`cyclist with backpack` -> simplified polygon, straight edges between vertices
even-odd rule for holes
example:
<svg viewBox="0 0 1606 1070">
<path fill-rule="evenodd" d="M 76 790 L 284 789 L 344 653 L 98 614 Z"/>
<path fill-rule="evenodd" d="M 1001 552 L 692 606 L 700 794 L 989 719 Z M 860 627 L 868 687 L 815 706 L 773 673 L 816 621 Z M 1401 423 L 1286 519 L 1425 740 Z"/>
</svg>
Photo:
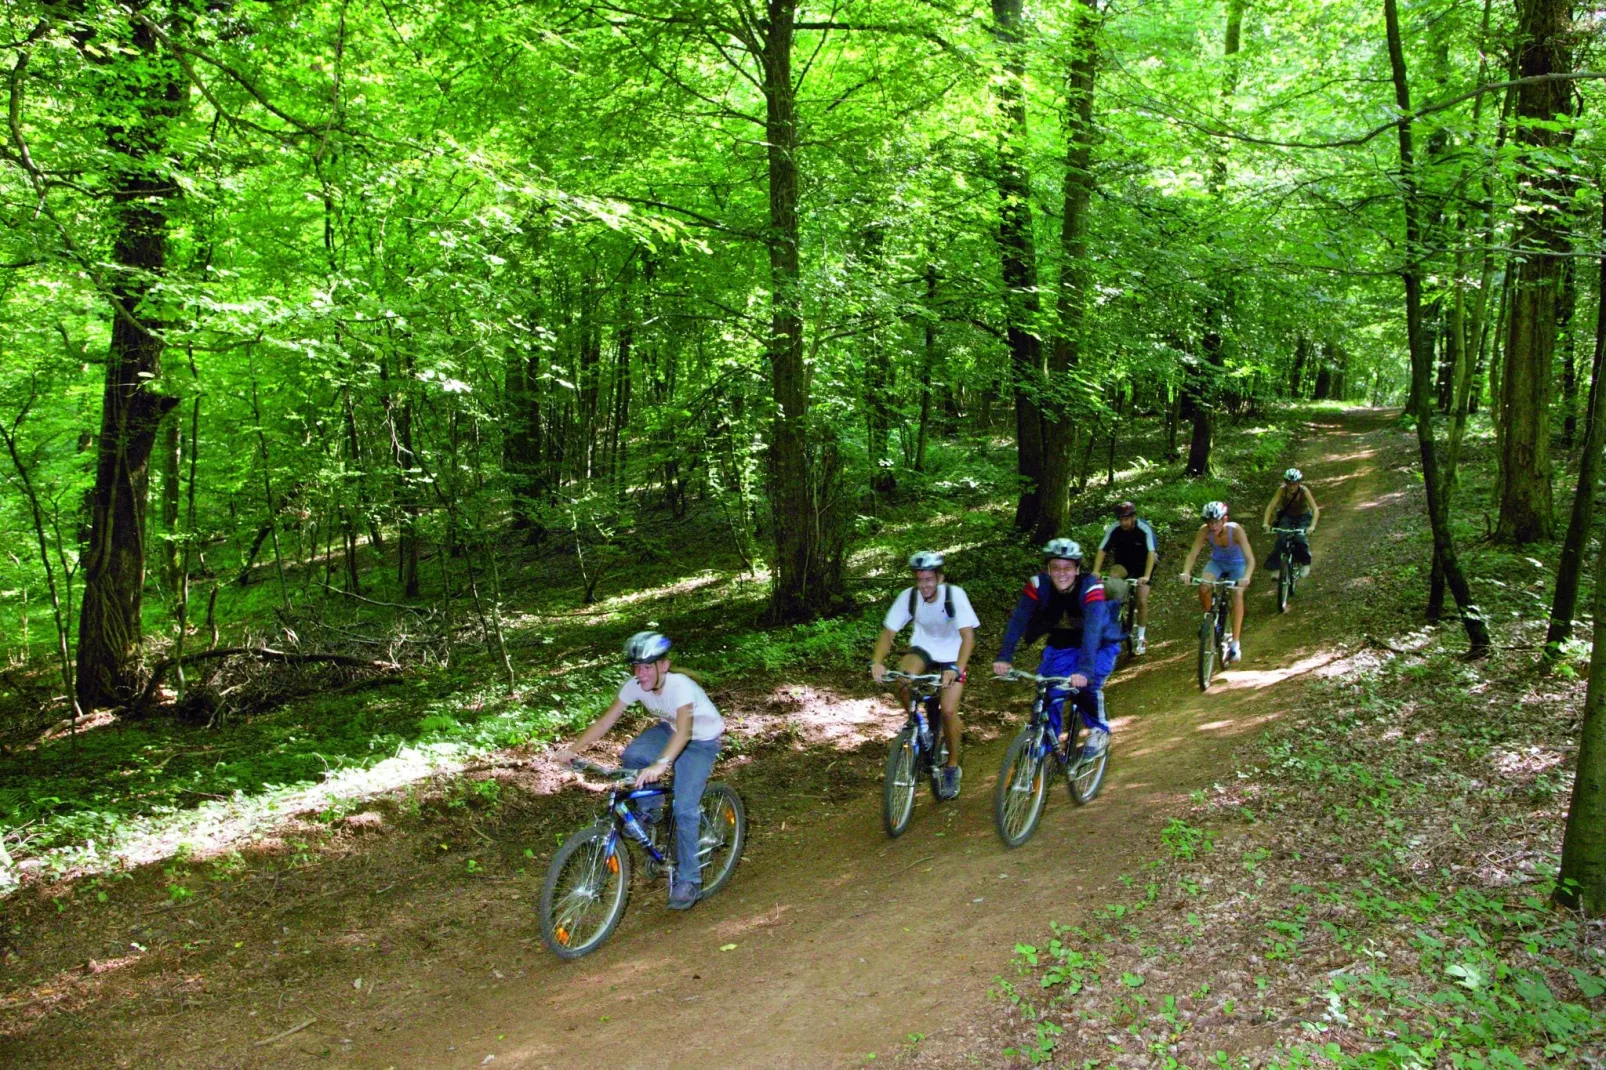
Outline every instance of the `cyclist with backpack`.
<svg viewBox="0 0 1606 1070">
<path fill-rule="evenodd" d="M 1241 641 L 1244 610 L 1244 595 L 1256 566 L 1256 560 L 1247 534 L 1241 525 L 1228 519 L 1228 508 L 1225 502 L 1211 501 L 1204 506 L 1202 512 L 1203 521 L 1184 566 L 1182 577 L 1184 583 L 1191 582 L 1193 565 L 1209 540 L 1210 556 L 1203 570 L 1203 582 L 1199 588 L 1201 605 L 1206 612 L 1210 611 L 1215 589 L 1211 584 L 1218 580 L 1232 581 L 1231 634 L 1227 658 L 1235 662 L 1241 660 Z"/>
<path fill-rule="evenodd" d="M 1090 730 L 1081 756 L 1083 761 L 1093 761 L 1108 747 L 1109 727 L 1105 712 L 1103 685 L 1115 665 L 1120 648 L 1118 603 L 1108 601 L 1104 582 L 1091 572 L 1082 572 L 1083 553 L 1079 544 L 1068 538 L 1054 538 L 1043 547 L 1044 571 L 1028 579 L 1007 627 L 1003 642 L 992 668 L 997 677 L 1009 674 L 1018 644 L 1046 638 L 1038 674 L 1048 676 L 1070 676 L 1071 685 L 1079 690 L 1072 701 Z M 1065 692 L 1054 692 L 1050 716 L 1057 720 L 1066 700 Z"/>
<path fill-rule="evenodd" d="M 912 675 L 941 672 L 942 686 L 940 703 L 948 753 L 939 796 L 945 800 L 958 796 L 962 774 L 959 764 L 960 721 L 959 705 L 979 621 L 964 590 L 944 581 L 944 556 L 936 551 L 919 551 L 907 561 L 916 583 L 896 596 L 888 610 L 870 662 L 870 675 L 879 685 L 887 672 L 884 663 L 899 632 L 913 621 L 914 628 L 910 647 L 900 660 L 899 670 Z M 901 697 L 906 704 L 910 696 L 900 687 Z"/>
<path fill-rule="evenodd" d="M 676 866 L 668 907 L 679 910 L 690 909 L 701 896 L 699 850 L 702 795 L 719 752 L 724 728 L 723 718 L 704 690 L 689 674 L 670 672 L 670 640 L 657 632 L 643 631 L 631 636 L 623 648 L 634 675 L 622 685 L 613 703 L 571 746 L 553 751 L 553 759 L 564 764 L 607 734 L 626 709 L 637 702 L 660 719 L 628 744 L 619 758 L 621 768 L 640 770 L 635 782 L 638 786 L 660 780 L 672 765 L 675 774 L 672 809 L 675 830 Z"/>
<path fill-rule="evenodd" d="M 1145 521 L 1137 517 L 1135 503 L 1123 500 L 1115 509 L 1116 521 L 1108 526 L 1099 545 L 1092 572 L 1096 576 L 1133 581 L 1136 618 L 1133 640 L 1133 654 L 1145 654 L 1149 582 L 1158 558 L 1156 537 L 1152 527 Z M 1107 554 L 1113 562 L 1107 574 L 1104 569 Z"/>
<path fill-rule="evenodd" d="M 1299 529 L 1304 532 L 1304 536 L 1279 535 L 1274 554 L 1274 560 L 1282 553 L 1284 540 L 1288 540 L 1294 561 L 1300 568 L 1300 577 L 1308 576 L 1312 560 L 1307 536 L 1315 530 L 1321 512 L 1309 487 L 1303 483 L 1303 476 L 1300 469 L 1290 467 L 1283 475 L 1283 480 L 1265 510 L 1263 523 L 1267 531 L 1273 527 Z"/>
</svg>

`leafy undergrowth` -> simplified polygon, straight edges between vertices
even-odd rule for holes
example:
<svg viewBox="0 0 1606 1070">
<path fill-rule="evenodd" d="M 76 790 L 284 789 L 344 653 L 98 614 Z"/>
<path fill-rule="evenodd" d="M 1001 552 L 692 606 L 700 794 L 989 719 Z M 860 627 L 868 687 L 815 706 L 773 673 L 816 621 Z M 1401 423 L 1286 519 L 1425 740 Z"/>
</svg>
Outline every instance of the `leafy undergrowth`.
<svg viewBox="0 0 1606 1070">
<path fill-rule="evenodd" d="M 674 634 L 681 662 L 700 671 L 715 689 L 763 689 L 783 677 L 860 664 L 878 629 L 885 599 L 904 579 L 902 560 L 915 547 L 936 546 L 950 553 L 951 569 L 995 629 L 1035 551 L 1011 530 L 1012 451 L 974 441 L 933 448 L 933 470 L 857 519 L 850 565 L 863 609 L 840 618 L 775 630 L 756 626 L 768 584 L 744 573 L 707 515 L 638 517 L 644 550 L 626 589 L 606 583 L 597 604 L 583 607 L 571 557 L 524 550 L 507 573 L 506 635 L 518 671 L 513 690 L 495 684 L 502 672 L 488 652 L 463 647 L 452 667 L 426 668 L 363 690 L 308 695 L 277 706 L 242 711 L 206 728 L 161 717 L 108 723 L 68 739 L 58 734 L 0 754 L 0 817 L 5 845 L 25 876 L 59 877 L 151 861 L 186 850 L 210 853 L 240 838 L 242 832 L 296 813 L 341 817 L 358 797 L 372 795 L 512 749 L 535 750 L 595 716 L 608 702 L 621 675 L 613 656 L 624 636 L 645 625 Z M 1181 482 L 1153 462 L 1161 450 L 1157 426 L 1122 442 L 1115 485 L 1096 481 L 1074 504 L 1075 536 L 1095 544 L 1114 500 L 1135 496 L 1172 546 L 1190 531 L 1200 503 L 1265 483 L 1304 420 L 1321 415 L 1317 405 L 1243 422 L 1222 439 L 1215 478 Z M 320 626 L 334 621 L 348 633 L 381 633 L 396 623 L 379 606 L 400 596 L 386 586 L 389 568 L 378 560 L 365 577 L 368 603 L 337 599 L 320 609 Z M 244 614 L 243 631 L 272 626 L 277 587 L 221 587 L 220 620 Z M 323 566 L 289 569 L 290 586 L 309 590 Z"/>
<path fill-rule="evenodd" d="M 993 992 L 1004 1004 L 988 1051 L 913 1050 L 909 1062 L 936 1066 L 958 1061 L 1086 1067 L 1246 1068 L 1606 1066 L 1606 920 L 1591 921 L 1551 906 L 1583 694 L 1581 651 L 1549 677 L 1534 674 L 1533 653 L 1544 627 L 1529 608 L 1546 583 L 1545 565 L 1492 548 L 1472 546 L 1466 557 L 1486 590 L 1504 651 L 1486 662 L 1466 663 L 1458 630 L 1427 631 L 1392 642 L 1368 641 L 1310 685 L 1304 700 L 1244 755 L 1236 779 L 1199 794 L 1164 830 L 1161 858 L 1129 883 L 1131 897 L 1105 905 L 1081 926 L 1055 925 L 1039 942 L 1016 946 L 1011 974 L 996 979 Z M 1420 600 L 1419 578 L 1385 562 L 1397 579 L 1392 600 Z M 1419 531 L 1398 533 L 1406 544 L 1423 539 Z"/>
</svg>

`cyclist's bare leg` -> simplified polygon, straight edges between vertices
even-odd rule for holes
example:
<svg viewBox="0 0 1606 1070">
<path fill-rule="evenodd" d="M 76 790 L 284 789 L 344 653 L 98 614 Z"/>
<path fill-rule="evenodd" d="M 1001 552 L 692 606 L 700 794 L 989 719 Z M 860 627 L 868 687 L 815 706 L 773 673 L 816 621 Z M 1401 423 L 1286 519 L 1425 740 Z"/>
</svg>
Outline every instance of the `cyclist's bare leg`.
<svg viewBox="0 0 1606 1070">
<path fill-rule="evenodd" d="M 1139 627 L 1146 627 L 1148 620 L 1148 612 L 1149 590 L 1147 583 L 1135 585 L 1136 611 L 1136 622 Z"/>
<path fill-rule="evenodd" d="M 1244 587 L 1235 587 L 1232 592 L 1231 625 L 1232 640 L 1238 643 L 1241 639 L 1241 632 L 1244 615 Z"/>
<path fill-rule="evenodd" d="M 948 745 L 947 766 L 956 768 L 959 764 L 959 743 L 961 736 L 961 723 L 958 710 L 964 685 L 956 682 L 942 691 L 940 703 L 944 732 Z"/>
</svg>

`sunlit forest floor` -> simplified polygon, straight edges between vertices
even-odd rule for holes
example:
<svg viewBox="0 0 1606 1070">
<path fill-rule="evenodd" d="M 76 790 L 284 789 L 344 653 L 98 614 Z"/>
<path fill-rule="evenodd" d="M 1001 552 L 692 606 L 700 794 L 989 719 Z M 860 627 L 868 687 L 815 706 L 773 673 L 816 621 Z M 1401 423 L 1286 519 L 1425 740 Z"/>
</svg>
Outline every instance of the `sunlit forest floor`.
<svg viewBox="0 0 1606 1070">
<path fill-rule="evenodd" d="M 1033 843 L 1006 854 L 991 831 L 991 772 L 1025 697 L 989 684 L 967 697 L 967 792 L 956 807 L 921 802 L 914 830 L 889 844 L 877 817 L 883 741 L 900 719 L 859 670 L 909 549 L 940 545 L 984 617 L 983 658 L 1034 555 L 1008 531 L 1008 453 L 952 453 L 924 487 L 866 505 L 852 567 L 865 614 L 792 630 L 756 629 L 763 593 L 712 516 L 646 520 L 660 546 L 582 605 L 573 561 L 510 547 L 506 599 L 518 686 L 510 697 L 485 653 L 376 686 L 238 714 L 211 728 L 159 719 L 104 725 L 72 739 L 18 740 L 0 767 L 0 787 L 37 809 L 19 844 L 27 884 L 4 902 L 0 1056 L 8 1063 L 461 1065 L 734 1064 L 855 1065 L 874 1060 L 946 1065 L 1267 1065 L 1298 1044 L 1332 1061 L 1389 1044 L 1431 1046 L 1434 1021 L 1459 1013 L 1524 1058 L 1583 1059 L 1600 1049 L 1599 934 L 1530 908 L 1554 859 L 1579 688 L 1574 660 L 1558 679 L 1536 680 L 1524 668 L 1547 573 L 1521 556 L 1474 547 L 1471 560 L 1511 653 L 1484 667 L 1454 661 L 1454 632 L 1422 631 L 1416 616 L 1427 584 L 1409 437 L 1390 427 L 1391 416 L 1303 412 L 1247 421 L 1225 434 L 1221 478 L 1190 484 L 1136 460 L 1159 456 L 1154 436 L 1123 445 L 1116 487 L 1096 483 L 1077 503 L 1080 538 L 1093 540 L 1112 501 L 1137 496 L 1166 541 L 1162 574 L 1176 571 L 1199 502 L 1227 496 L 1241 517 L 1257 515 L 1285 458 L 1318 458 L 1332 541 L 1292 615 L 1278 619 L 1262 584 L 1246 630 L 1246 659 L 1206 696 L 1190 684 L 1192 613 L 1181 590 L 1160 591 L 1154 647 L 1111 688 L 1119 748 L 1105 796 L 1080 812 L 1058 793 Z M 547 740 L 597 711 L 623 675 L 614 655 L 623 636 L 647 624 L 670 632 L 733 723 L 723 773 L 746 798 L 754 835 L 730 890 L 683 918 L 665 913 L 656 888 L 640 886 L 624 927 L 601 953 L 563 967 L 541 949 L 530 903 L 553 845 L 592 814 L 597 801 L 539 755 Z M 391 602 L 378 567 L 364 577 L 368 597 Z M 680 1047 L 641 1051 L 639 1036 L 680 1037 Z"/>
</svg>

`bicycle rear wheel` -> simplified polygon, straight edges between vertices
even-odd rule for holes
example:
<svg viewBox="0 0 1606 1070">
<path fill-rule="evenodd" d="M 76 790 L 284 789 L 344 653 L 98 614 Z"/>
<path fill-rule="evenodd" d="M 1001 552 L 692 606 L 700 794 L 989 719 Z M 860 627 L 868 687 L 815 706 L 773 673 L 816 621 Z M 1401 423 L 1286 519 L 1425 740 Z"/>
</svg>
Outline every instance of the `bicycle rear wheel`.
<svg viewBox="0 0 1606 1070">
<path fill-rule="evenodd" d="M 1021 731 L 1012 742 L 1004 755 L 995 787 L 994 813 L 997 832 L 1007 847 L 1014 848 L 1026 842 L 1034 832 L 1042 814 L 1046 793 L 1045 757 L 1038 745 L 1041 735 L 1041 729 L 1028 728 Z"/>
<path fill-rule="evenodd" d="M 739 794 L 727 784 L 715 782 L 705 787 L 701 803 L 699 854 L 703 898 L 713 895 L 728 882 L 740 857 L 745 841 L 746 826 L 745 809 Z"/>
<path fill-rule="evenodd" d="M 916 791 L 916 757 L 913 727 L 906 727 L 895 736 L 890 744 L 885 768 L 883 790 L 883 817 L 888 836 L 896 838 L 906 830 L 911 819 Z"/>
<path fill-rule="evenodd" d="M 1198 682 L 1201 690 L 1208 690 L 1212 680 L 1216 662 L 1215 608 L 1203 614 L 1200 627 L 1198 658 Z"/>
<path fill-rule="evenodd" d="M 1081 760 L 1081 750 L 1091 730 L 1077 717 L 1077 726 L 1068 741 L 1068 752 L 1072 757 L 1067 769 L 1067 785 L 1072 801 L 1079 805 L 1090 803 L 1100 791 L 1109 759 L 1109 747 L 1107 742 L 1103 752 L 1095 759 L 1085 762 Z"/>
<path fill-rule="evenodd" d="M 547 873 L 539 903 L 539 916 L 542 938 L 547 947 L 564 960 L 573 960 L 594 950 L 609 938 L 622 918 L 629 897 L 630 857 L 621 840 L 609 843 L 613 830 L 610 822 L 602 821 L 569 837 L 554 856 Z"/>
</svg>

